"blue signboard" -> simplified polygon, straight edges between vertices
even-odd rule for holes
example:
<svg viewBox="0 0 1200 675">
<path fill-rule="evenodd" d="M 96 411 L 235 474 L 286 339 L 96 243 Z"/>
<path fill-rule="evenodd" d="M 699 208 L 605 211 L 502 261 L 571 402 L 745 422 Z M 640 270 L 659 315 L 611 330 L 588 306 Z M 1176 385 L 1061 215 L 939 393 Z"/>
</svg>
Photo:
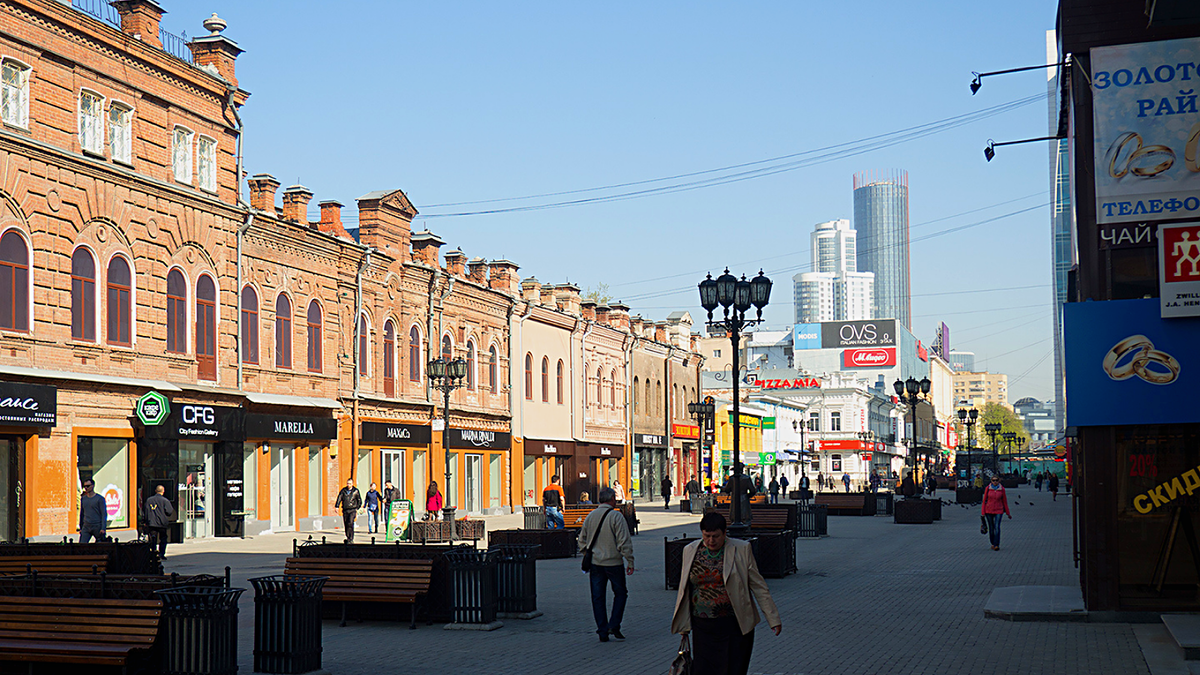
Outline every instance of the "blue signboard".
<svg viewBox="0 0 1200 675">
<path fill-rule="evenodd" d="M 820 323 L 812 323 L 808 324 L 796 324 L 794 327 L 793 337 L 795 350 L 810 349 L 820 349 L 822 346 L 822 328 Z"/>
<path fill-rule="evenodd" d="M 1188 423 L 1200 422 L 1200 318 L 1161 318 L 1158 299 L 1068 303 L 1064 307 L 1067 424 L 1071 426 Z"/>
</svg>

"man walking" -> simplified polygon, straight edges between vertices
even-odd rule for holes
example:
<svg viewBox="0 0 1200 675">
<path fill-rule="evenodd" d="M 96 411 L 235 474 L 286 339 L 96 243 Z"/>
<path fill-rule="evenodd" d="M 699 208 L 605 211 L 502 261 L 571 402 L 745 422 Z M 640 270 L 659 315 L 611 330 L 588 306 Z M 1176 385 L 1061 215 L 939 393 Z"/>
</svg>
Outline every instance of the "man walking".
<svg viewBox="0 0 1200 675">
<path fill-rule="evenodd" d="M 547 529 L 565 529 L 565 522 L 562 510 L 565 503 L 565 497 L 557 476 L 552 476 L 550 485 L 546 486 L 542 493 Z"/>
<path fill-rule="evenodd" d="M 786 499 L 788 497 L 788 489 L 790 482 L 786 474 L 785 474 L 779 479 L 782 496 Z"/>
<path fill-rule="evenodd" d="M 848 473 L 843 473 L 842 480 L 846 492 L 849 493 L 851 485 L 851 480 Z"/>
<path fill-rule="evenodd" d="M 94 492 L 94 481 L 89 477 L 83 481 L 83 492 L 80 498 L 79 533 L 81 543 L 86 544 L 90 542 L 93 537 L 99 542 L 105 542 L 107 522 L 107 507 L 105 498 Z"/>
<path fill-rule="evenodd" d="M 610 637 L 621 642 L 625 638 L 620 629 L 628 594 L 625 576 L 633 574 L 635 569 L 632 543 L 625 518 L 618 512 L 607 518 L 615 508 L 615 494 L 612 488 L 601 488 L 598 496 L 599 506 L 591 512 L 583 522 L 578 538 L 578 546 L 592 550 L 592 564 L 589 572 L 592 606 L 600 642 L 608 642 Z M 612 584 L 614 598 L 611 615 L 606 612 L 606 585 Z"/>
<path fill-rule="evenodd" d="M 146 523 L 149 533 L 152 547 L 156 546 L 159 554 L 160 559 L 167 559 L 165 554 L 168 541 L 167 530 L 172 519 L 176 513 L 171 503 L 165 496 L 165 487 L 158 484 L 155 488 L 155 494 L 148 499 L 145 507 L 146 517 Z"/>
<path fill-rule="evenodd" d="M 664 474 L 664 475 L 660 483 L 661 492 L 664 499 L 664 510 L 669 510 L 669 502 L 673 486 L 673 483 L 668 475 Z"/>
<path fill-rule="evenodd" d="M 345 487 L 340 490 L 335 503 L 335 509 L 341 509 L 346 535 L 347 543 L 354 543 L 354 528 L 358 509 L 362 507 L 362 498 L 360 492 L 354 485 L 354 480 L 348 479 Z"/>
<path fill-rule="evenodd" d="M 703 491 L 700 484 L 693 474 L 685 486 L 685 492 L 689 499 L 692 499 Z"/>
<path fill-rule="evenodd" d="M 780 490 L 780 484 L 778 480 L 774 478 L 772 478 L 768 486 L 768 490 L 770 497 L 770 504 L 777 504 Z"/>
</svg>

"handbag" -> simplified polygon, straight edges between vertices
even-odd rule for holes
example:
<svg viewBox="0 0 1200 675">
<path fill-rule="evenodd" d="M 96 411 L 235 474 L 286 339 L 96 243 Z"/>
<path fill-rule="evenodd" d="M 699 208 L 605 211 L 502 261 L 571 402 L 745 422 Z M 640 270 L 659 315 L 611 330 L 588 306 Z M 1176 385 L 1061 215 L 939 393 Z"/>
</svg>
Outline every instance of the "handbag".
<svg viewBox="0 0 1200 675">
<path fill-rule="evenodd" d="M 692 656 L 690 646 L 689 636 L 685 633 L 682 637 L 678 653 L 674 660 L 670 664 L 668 675 L 690 675 L 692 668 Z"/>
<path fill-rule="evenodd" d="M 981 515 L 981 521 L 980 534 L 988 534 L 989 527 L 987 521 L 986 516 Z"/>
<path fill-rule="evenodd" d="M 592 559 L 593 555 L 592 550 L 604 521 L 607 517 L 614 509 L 611 508 L 602 515 L 602 517 L 588 545 L 584 550 L 581 565 L 582 572 L 589 572 L 592 567 Z"/>
</svg>

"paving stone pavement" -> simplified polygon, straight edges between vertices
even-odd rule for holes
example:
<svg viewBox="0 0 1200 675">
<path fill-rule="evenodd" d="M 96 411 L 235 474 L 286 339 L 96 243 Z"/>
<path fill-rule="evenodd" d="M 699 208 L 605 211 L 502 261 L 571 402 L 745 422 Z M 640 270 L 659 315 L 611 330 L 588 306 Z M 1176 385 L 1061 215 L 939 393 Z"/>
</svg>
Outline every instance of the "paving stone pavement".
<svg viewBox="0 0 1200 675">
<path fill-rule="evenodd" d="M 943 520 L 932 525 L 895 525 L 889 517 L 830 517 L 830 537 L 797 542 L 798 574 L 767 581 L 783 618 L 783 635 L 775 637 L 760 623 L 750 672 L 761 675 L 887 674 L 938 675 L 1150 673 L 1129 624 L 1009 622 L 984 618 L 983 607 L 994 587 L 1020 585 L 1079 585 L 1071 557 L 1070 503 L 1066 498 L 1052 503 L 1048 494 L 1022 488 L 1010 491 L 1014 518 L 1003 522 L 1001 550 L 995 553 L 979 530 L 978 508 L 945 507 Z M 634 538 L 637 572 L 629 580 L 630 596 L 623 627 L 627 642 L 599 643 L 591 616 L 588 586 L 577 558 L 538 562 L 538 607 L 545 615 L 529 621 L 504 620 L 504 628 L 490 632 L 447 631 L 437 624 L 409 631 L 406 623 L 352 622 L 342 629 L 335 621 L 324 622 L 323 666 L 336 675 L 485 673 L 544 674 L 591 672 L 632 675 L 665 673 L 679 640 L 668 632 L 675 593 L 664 589 L 663 538 L 698 533 L 698 516 L 668 512 L 640 505 L 641 533 Z M 278 534 L 243 540 L 211 540 L 172 546 L 166 571 L 215 572 L 230 564 L 235 584 L 249 588 L 246 578 L 280 572 L 294 536 Z M 253 600 L 250 590 L 242 597 L 239 628 L 241 672 L 252 672 Z M 519 527 L 520 516 L 489 518 L 488 529 Z"/>
</svg>

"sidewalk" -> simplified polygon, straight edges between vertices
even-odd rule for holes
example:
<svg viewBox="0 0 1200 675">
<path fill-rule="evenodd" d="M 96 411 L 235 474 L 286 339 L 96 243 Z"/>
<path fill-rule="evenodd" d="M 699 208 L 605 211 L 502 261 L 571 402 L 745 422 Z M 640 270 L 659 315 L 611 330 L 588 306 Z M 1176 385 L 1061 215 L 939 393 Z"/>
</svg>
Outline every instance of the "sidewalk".
<svg viewBox="0 0 1200 675">
<path fill-rule="evenodd" d="M 1071 562 L 1070 503 L 1031 490 L 1011 489 L 1013 520 L 1004 520 L 1002 549 L 995 553 L 979 530 L 978 510 L 947 506 L 942 521 L 929 525 L 896 525 L 887 517 L 832 517 L 829 538 L 798 541 L 798 574 L 767 581 L 783 618 L 784 633 L 777 638 L 759 624 L 751 673 L 964 675 L 1110 673 L 1149 674 L 1130 624 L 1013 622 L 984 619 L 984 606 L 993 588 L 1007 586 L 1078 586 L 1078 576 Z M 594 630 L 586 581 L 579 569 L 579 558 L 538 562 L 538 607 L 545 615 L 532 621 L 505 620 L 503 628 L 490 632 L 447 631 L 422 624 L 413 632 L 403 623 L 353 622 L 341 629 L 332 621 L 324 624 L 324 668 L 337 675 L 395 672 L 410 674 L 486 673 L 575 674 L 582 671 L 659 675 L 665 671 L 679 641 L 668 630 L 675 594 L 664 589 L 663 536 L 696 535 L 699 517 L 646 506 L 639 508 L 641 535 L 634 537 L 637 572 L 630 579 L 630 596 L 623 628 L 627 642 L 598 643 Z M 213 540 L 172 546 L 166 571 L 222 573 L 224 565 L 232 565 L 235 585 L 246 586 L 247 577 L 279 573 L 291 548 L 292 535 L 279 534 L 244 540 Z M 249 592 L 241 599 L 240 656 L 243 673 L 252 671 L 253 599 Z M 520 515 L 487 518 L 489 530 L 520 526 Z"/>
</svg>

